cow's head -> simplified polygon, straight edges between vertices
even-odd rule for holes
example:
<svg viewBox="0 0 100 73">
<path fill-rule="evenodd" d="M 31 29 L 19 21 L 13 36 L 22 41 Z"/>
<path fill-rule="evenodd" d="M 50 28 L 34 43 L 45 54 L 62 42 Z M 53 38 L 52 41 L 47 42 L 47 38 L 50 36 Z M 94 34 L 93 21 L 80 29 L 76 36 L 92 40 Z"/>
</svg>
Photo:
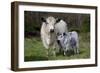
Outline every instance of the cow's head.
<svg viewBox="0 0 100 73">
<path fill-rule="evenodd" d="M 46 27 L 45 30 L 46 28 L 48 32 L 53 33 L 54 33 L 54 29 L 56 28 L 54 28 L 56 23 L 57 23 L 61 20 L 59 19 L 55 19 L 54 17 L 50 16 L 46 18 L 41 18 L 42 22 L 44 22 Z"/>
</svg>

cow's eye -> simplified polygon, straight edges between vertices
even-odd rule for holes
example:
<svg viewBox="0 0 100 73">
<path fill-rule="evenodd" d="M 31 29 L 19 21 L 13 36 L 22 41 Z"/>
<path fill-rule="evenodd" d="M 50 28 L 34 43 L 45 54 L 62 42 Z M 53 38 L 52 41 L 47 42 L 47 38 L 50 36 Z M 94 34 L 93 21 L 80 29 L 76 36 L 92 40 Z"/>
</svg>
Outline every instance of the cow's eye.
<svg viewBox="0 0 100 73">
<path fill-rule="evenodd" d="M 59 35 L 59 33 L 56 34 Z"/>
</svg>

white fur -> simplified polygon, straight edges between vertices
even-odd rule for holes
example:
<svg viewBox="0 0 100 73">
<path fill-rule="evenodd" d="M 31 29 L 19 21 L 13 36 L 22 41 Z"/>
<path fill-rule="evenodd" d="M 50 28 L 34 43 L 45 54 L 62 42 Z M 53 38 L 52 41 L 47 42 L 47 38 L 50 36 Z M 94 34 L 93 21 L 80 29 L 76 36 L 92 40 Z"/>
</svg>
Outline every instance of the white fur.
<svg viewBox="0 0 100 73">
<path fill-rule="evenodd" d="M 46 19 L 46 23 L 44 22 L 42 23 L 41 30 L 41 38 L 44 46 L 47 50 L 51 48 L 55 49 L 53 48 L 55 48 L 55 40 L 56 42 L 55 32 L 51 33 L 50 32 L 51 29 L 54 29 L 54 24 L 56 21 L 54 17 L 49 17 Z M 52 51 L 54 52 L 56 51 Z"/>
<path fill-rule="evenodd" d="M 70 31 L 70 37 L 69 35 L 70 39 L 69 37 L 70 41 L 73 37 L 74 38 L 74 42 L 77 42 L 76 43 L 76 45 L 72 46 L 74 45 L 71 45 L 71 43 L 74 43 L 72 42 L 70 42 L 70 44 L 70 48 L 74 50 L 74 53 L 78 54 L 79 52 L 79 37 L 77 32 L 76 31 L 72 31 L 71 33 Z"/>
<path fill-rule="evenodd" d="M 66 33 L 66 35 L 63 35 L 63 33 L 57 36 L 57 39 L 60 41 L 61 49 L 63 49 L 64 53 L 65 56 L 67 54 L 65 53 L 69 50 L 73 50 L 74 52 L 74 53 L 78 54 L 79 52 L 79 40 L 78 33 L 75 31 L 70 32 Z M 75 45 L 71 45 L 74 43 L 72 42 L 75 42 Z M 73 41 L 71 41 L 72 39 Z M 73 39 L 74 39 L 75 40 L 73 40 Z"/>
<path fill-rule="evenodd" d="M 55 30 L 56 36 L 57 38 L 57 33 L 61 33 L 68 32 L 67 24 L 64 20 L 60 20 L 59 22 L 55 24 Z M 56 45 L 58 52 L 61 52 L 61 47 L 60 49 L 61 46 L 57 43 Z M 57 40 L 57 39 L 56 38 L 56 40 Z"/>
<path fill-rule="evenodd" d="M 67 23 L 65 21 L 61 20 L 59 21 L 61 22 L 56 23 L 55 26 L 55 30 L 56 34 L 59 33 L 61 33 L 68 32 L 67 25 Z"/>
</svg>

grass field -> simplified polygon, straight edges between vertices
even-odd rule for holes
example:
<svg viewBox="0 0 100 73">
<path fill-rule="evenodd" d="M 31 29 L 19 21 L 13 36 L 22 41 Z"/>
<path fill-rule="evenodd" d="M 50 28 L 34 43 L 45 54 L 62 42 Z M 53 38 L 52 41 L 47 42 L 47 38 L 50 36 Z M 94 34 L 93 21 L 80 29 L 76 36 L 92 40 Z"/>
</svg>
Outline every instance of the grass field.
<svg viewBox="0 0 100 73">
<path fill-rule="evenodd" d="M 34 61 L 49 60 L 62 60 L 67 59 L 65 60 L 69 59 L 67 60 L 72 59 L 83 59 L 90 58 L 90 34 L 88 33 L 80 33 L 79 36 L 79 49 L 80 51 L 79 55 L 64 56 L 62 54 L 58 54 L 56 57 L 52 57 L 52 56 L 48 58 L 47 58 L 46 54 L 46 50 L 43 45 L 41 40 L 40 37 L 37 37 L 25 38 L 24 43 L 24 50 L 25 48 L 24 53 L 24 61 Z"/>
</svg>

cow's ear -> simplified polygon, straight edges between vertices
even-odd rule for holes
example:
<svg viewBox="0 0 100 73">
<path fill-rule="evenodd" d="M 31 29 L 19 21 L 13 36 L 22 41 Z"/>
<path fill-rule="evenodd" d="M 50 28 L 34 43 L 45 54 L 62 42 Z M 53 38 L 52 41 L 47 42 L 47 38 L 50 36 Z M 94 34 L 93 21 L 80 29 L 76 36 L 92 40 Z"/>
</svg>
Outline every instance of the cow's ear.
<svg viewBox="0 0 100 73">
<path fill-rule="evenodd" d="M 60 20 L 62 19 L 58 18 L 56 19 L 56 23 L 60 22 Z"/>
<path fill-rule="evenodd" d="M 46 22 L 46 19 L 42 17 L 42 19 L 41 17 L 42 22 Z"/>
</svg>

